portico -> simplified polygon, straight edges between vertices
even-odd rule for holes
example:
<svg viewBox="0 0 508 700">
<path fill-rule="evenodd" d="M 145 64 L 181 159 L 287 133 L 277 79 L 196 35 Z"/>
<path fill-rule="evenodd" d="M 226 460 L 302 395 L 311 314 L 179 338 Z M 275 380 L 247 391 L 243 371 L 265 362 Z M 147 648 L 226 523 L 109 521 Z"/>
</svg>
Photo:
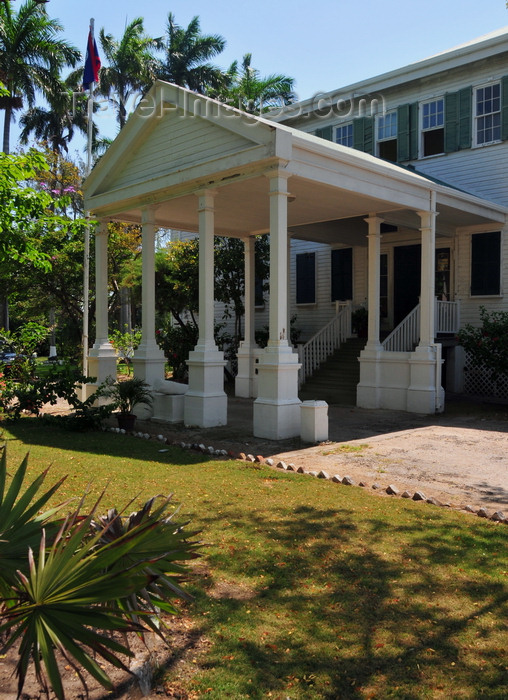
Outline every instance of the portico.
<svg viewBox="0 0 508 700">
<path fill-rule="evenodd" d="M 298 397 L 298 358 L 289 341 L 288 266 L 288 237 L 326 242 L 339 239 L 342 235 L 368 241 L 368 273 L 369 339 L 361 360 L 361 377 L 358 392 L 358 405 L 434 413 L 440 394 L 440 360 L 434 344 L 433 326 L 434 262 L 436 221 L 448 231 L 460 226 L 481 226 L 494 221 L 504 221 L 504 209 L 436 183 L 415 173 L 357 151 L 236 110 L 168 83 L 157 82 L 87 179 L 85 186 L 85 205 L 101 221 L 96 265 L 103 269 L 107 238 L 107 221 L 116 220 L 143 224 L 143 341 L 134 358 L 135 373 L 152 385 L 163 377 L 163 357 L 155 342 L 154 231 L 160 226 L 199 234 L 199 340 L 189 358 L 189 389 L 185 397 L 184 424 L 208 427 L 227 423 L 227 400 L 223 386 L 223 357 L 213 338 L 213 240 L 215 235 L 234 236 L 245 242 L 246 296 L 245 337 L 239 352 L 238 396 L 255 396 L 253 434 L 275 440 L 297 436 L 300 431 L 300 401 Z M 392 223 L 402 219 L 422 233 L 421 327 L 419 347 L 410 357 L 395 358 L 403 369 L 405 380 L 392 393 L 385 369 L 396 361 L 379 344 L 379 258 L 381 222 Z M 270 234 L 269 342 L 262 352 L 254 343 L 254 301 L 253 236 Z M 107 309 L 104 279 L 97 288 L 98 330 L 101 334 L 93 349 L 98 378 L 111 371 L 111 351 L 107 341 Z M 254 356 L 259 357 L 256 392 L 254 388 Z"/>
</svg>

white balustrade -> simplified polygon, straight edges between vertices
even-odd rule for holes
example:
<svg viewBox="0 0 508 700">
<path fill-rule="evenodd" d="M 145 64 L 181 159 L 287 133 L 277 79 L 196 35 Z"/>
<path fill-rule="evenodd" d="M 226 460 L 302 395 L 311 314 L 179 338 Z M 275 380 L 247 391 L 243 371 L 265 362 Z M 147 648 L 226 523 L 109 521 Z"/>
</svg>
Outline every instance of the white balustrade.
<svg viewBox="0 0 508 700">
<path fill-rule="evenodd" d="M 320 365 L 323 362 L 330 357 L 351 334 L 351 302 L 337 302 L 337 312 L 335 317 L 306 343 L 298 347 L 298 354 L 301 367 L 299 374 L 299 382 L 300 386 L 309 378 Z"/>
</svg>

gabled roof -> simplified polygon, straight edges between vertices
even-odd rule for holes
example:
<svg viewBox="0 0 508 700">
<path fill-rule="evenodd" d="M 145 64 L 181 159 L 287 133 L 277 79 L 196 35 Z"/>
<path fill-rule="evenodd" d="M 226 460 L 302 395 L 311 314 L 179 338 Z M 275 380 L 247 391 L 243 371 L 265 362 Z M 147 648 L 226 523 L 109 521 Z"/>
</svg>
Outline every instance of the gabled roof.
<svg viewBox="0 0 508 700">
<path fill-rule="evenodd" d="M 439 218 L 440 226 L 481 225 L 491 221 L 504 221 L 507 210 L 432 181 L 424 176 L 366 154 L 246 113 L 171 84 L 157 81 L 85 182 L 85 206 L 97 216 L 139 222 L 143 207 L 156 204 L 156 223 L 164 227 L 193 231 L 198 229 L 197 194 L 205 188 L 216 188 L 215 221 L 218 234 L 242 236 L 268 232 L 269 228 L 269 175 L 275 168 L 288 173 L 291 196 L 287 223 L 293 231 L 323 222 L 361 218 L 374 212 L 393 222 L 411 212 L 417 225 L 416 211 L 430 209 L 433 192 L 437 194 L 437 204 L 444 207 Z"/>
</svg>

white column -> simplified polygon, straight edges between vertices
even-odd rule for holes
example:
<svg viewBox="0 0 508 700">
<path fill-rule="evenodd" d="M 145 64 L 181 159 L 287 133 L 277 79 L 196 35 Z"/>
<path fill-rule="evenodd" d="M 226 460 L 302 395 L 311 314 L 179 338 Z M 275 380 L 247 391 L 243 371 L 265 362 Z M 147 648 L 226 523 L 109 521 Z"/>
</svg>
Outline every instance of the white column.
<svg viewBox="0 0 508 700">
<path fill-rule="evenodd" d="M 153 387 L 158 381 L 163 380 L 165 375 L 164 371 L 165 359 L 162 351 L 157 344 L 155 336 L 155 236 L 157 227 L 155 221 L 155 205 L 150 205 L 142 210 L 142 341 L 134 353 L 133 361 L 134 375 L 141 378 Z"/>
<path fill-rule="evenodd" d="M 357 405 L 364 408 L 380 408 L 381 395 L 380 390 L 380 364 L 383 353 L 383 347 L 380 342 L 380 254 L 381 240 L 380 227 L 384 220 L 371 213 L 365 220 L 368 226 L 368 338 L 366 346 L 360 355 L 360 380 L 357 386 Z"/>
<path fill-rule="evenodd" d="M 420 341 L 410 358 L 410 385 L 408 391 L 407 410 L 411 412 L 430 414 L 442 411 L 444 407 L 444 392 L 441 386 L 441 346 L 435 343 L 435 230 L 436 226 L 435 193 L 431 193 L 430 210 L 418 212 L 421 222 L 422 257 L 421 266 L 420 323 Z"/>
<path fill-rule="evenodd" d="M 378 352 L 383 350 L 380 340 L 380 260 L 381 240 L 380 227 L 384 219 L 371 215 L 365 219 L 368 225 L 368 334 L 367 349 Z"/>
<path fill-rule="evenodd" d="M 83 385 L 86 397 L 95 391 L 98 385 L 110 377 L 116 378 L 116 352 L 109 341 L 108 330 L 108 221 L 102 220 L 95 232 L 95 258 L 96 334 L 96 338 L 93 346 L 90 351 L 88 361 L 88 376 L 96 378 L 96 384 Z"/>
<path fill-rule="evenodd" d="M 279 170 L 269 173 L 270 221 L 270 287 L 269 310 L 269 338 L 267 347 L 260 357 L 258 372 L 258 397 L 254 404 L 254 436 L 279 440 L 300 435 L 300 401 L 298 397 L 298 357 L 289 344 L 287 267 L 288 257 L 287 211 L 288 197 L 287 181 L 289 176 L 287 172 Z"/>
<path fill-rule="evenodd" d="M 421 246 L 422 250 L 421 261 L 421 284 L 420 307 L 420 340 L 419 345 L 427 347 L 434 344 L 435 334 L 435 231 L 436 211 L 422 211 L 417 214 L 419 214 L 421 221 Z"/>
<path fill-rule="evenodd" d="M 188 363 L 189 371 L 189 389 L 185 396 L 184 407 L 184 422 L 186 426 L 213 427 L 227 424 L 227 397 L 224 391 L 224 368 L 225 364 L 223 353 L 217 349 L 214 338 L 214 221 L 215 207 L 214 200 L 217 194 L 216 190 L 203 190 L 198 192 L 199 246 L 199 338 L 194 350 L 189 355 Z"/>
<path fill-rule="evenodd" d="M 255 238 L 250 236 L 243 239 L 244 248 L 245 289 L 244 300 L 245 314 L 244 329 L 244 338 L 240 343 L 237 356 L 238 364 L 238 371 L 235 380 L 235 395 L 241 397 L 255 397 L 257 393 L 257 388 L 254 381 L 255 377 L 255 350 L 258 346 L 255 341 Z"/>
</svg>

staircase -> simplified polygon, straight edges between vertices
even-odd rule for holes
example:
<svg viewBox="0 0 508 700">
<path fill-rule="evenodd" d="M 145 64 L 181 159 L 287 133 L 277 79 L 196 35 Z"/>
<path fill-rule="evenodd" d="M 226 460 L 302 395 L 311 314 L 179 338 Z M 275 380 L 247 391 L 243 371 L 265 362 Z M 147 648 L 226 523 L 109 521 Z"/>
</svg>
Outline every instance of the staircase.
<svg viewBox="0 0 508 700">
<path fill-rule="evenodd" d="M 311 377 L 301 387 L 299 396 L 301 400 L 323 400 L 330 404 L 356 405 L 356 387 L 359 381 L 360 367 L 358 358 L 366 343 L 366 338 L 350 338 L 342 344 L 340 348 L 331 355 L 328 360 L 324 361 Z"/>
</svg>

